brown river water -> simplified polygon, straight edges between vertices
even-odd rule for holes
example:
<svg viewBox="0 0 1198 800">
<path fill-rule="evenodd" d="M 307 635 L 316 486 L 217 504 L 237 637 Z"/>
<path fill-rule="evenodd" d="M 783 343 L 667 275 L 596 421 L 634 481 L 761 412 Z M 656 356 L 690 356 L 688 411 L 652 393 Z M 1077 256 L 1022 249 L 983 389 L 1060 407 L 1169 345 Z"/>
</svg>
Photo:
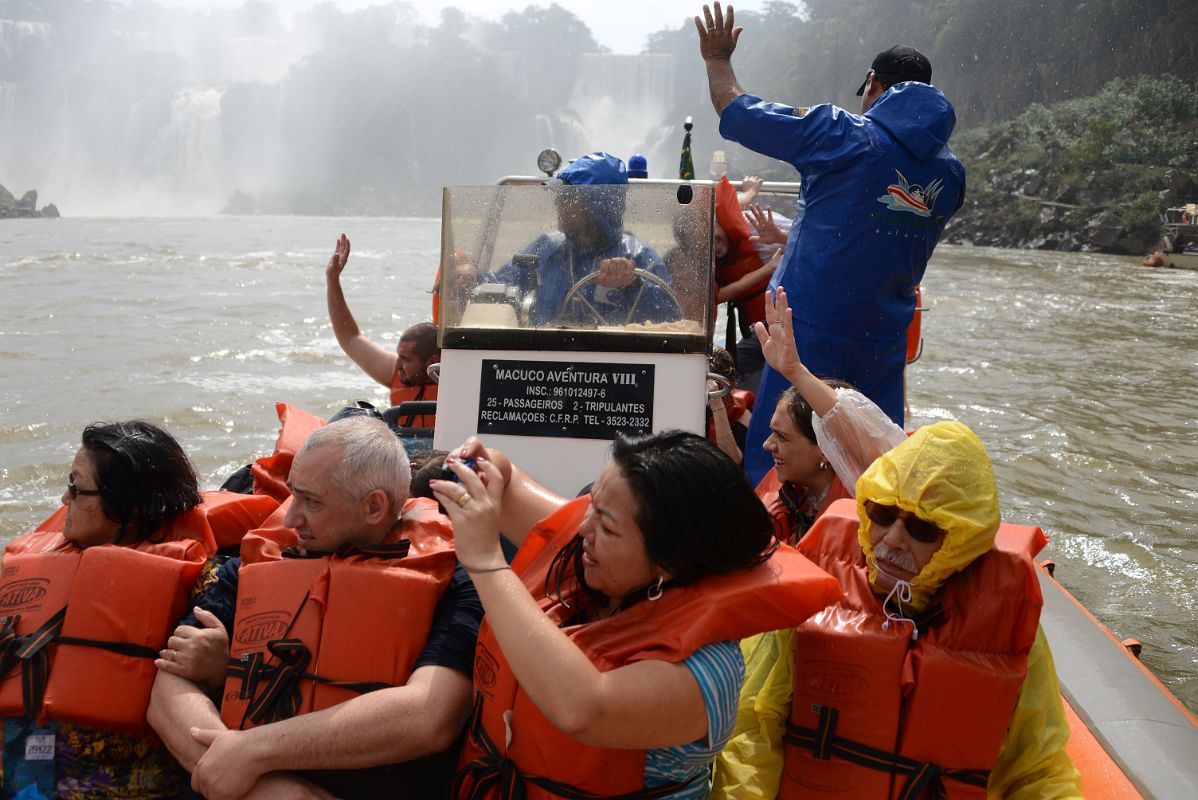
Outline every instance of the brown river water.
<svg viewBox="0 0 1198 800">
<path fill-rule="evenodd" d="M 162 424 L 184 444 L 209 489 L 234 469 L 269 451 L 277 431 L 273 402 L 283 400 L 325 416 L 356 398 L 386 406 L 386 391 L 365 378 L 339 351 L 325 312 L 323 268 L 338 233 L 347 232 L 355 248 L 342 283 L 364 332 L 392 346 L 400 330 L 429 316 L 429 287 L 439 258 L 440 226 L 436 219 L 256 218 L 13 220 L 0 224 L 0 542 L 29 530 L 57 506 L 81 429 L 90 421 L 138 417 Z M 1136 637 L 1144 643 L 1143 659 L 1187 706 L 1198 708 L 1198 273 L 1143 269 L 1134 258 L 943 246 L 938 250 L 925 279 L 925 354 L 907 373 L 913 425 L 958 418 L 979 433 L 995 463 L 1005 519 L 1042 526 L 1052 539 L 1044 555 L 1058 562 L 1057 578 L 1120 638 Z"/>
</svg>

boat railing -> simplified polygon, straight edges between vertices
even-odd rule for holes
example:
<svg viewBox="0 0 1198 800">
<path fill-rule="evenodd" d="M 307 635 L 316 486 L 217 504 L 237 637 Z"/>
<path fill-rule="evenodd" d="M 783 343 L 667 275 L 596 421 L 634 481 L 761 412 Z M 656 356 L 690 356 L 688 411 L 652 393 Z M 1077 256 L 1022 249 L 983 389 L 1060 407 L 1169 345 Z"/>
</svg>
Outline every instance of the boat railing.
<svg viewBox="0 0 1198 800">
<path fill-rule="evenodd" d="M 713 186 L 716 181 L 705 179 L 688 180 L 665 178 L 636 178 L 629 183 L 653 185 L 694 186 Z M 760 194 L 770 194 L 798 196 L 801 192 L 801 183 L 782 181 L 765 181 L 760 188 Z M 500 179 L 497 184 L 507 186 L 536 185 L 543 183 L 547 179 L 543 176 L 508 175 Z"/>
</svg>

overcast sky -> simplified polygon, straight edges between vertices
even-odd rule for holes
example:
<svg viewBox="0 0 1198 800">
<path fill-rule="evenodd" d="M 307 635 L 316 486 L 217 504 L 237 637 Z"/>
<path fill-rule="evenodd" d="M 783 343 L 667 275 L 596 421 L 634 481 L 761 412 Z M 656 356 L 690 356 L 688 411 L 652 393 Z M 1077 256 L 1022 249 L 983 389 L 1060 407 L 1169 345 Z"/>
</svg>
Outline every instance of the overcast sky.
<svg viewBox="0 0 1198 800">
<path fill-rule="evenodd" d="M 703 0 L 558 0 L 557 4 L 569 10 L 584 21 L 599 42 L 616 53 L 636 53 L 641 51 L 647 36 L 664 28 L 675 28 L 702 11 Z M 530 5 L 549 6 L 549 2 L 532 2 L 516 0 L 465 0 L 425 2 L 411 0 L 425 22 L 435 24 L 439 19 L 440 10 L 447 6 L 454 6 L 472 16 L 496 20 L 509 10 L 521 10 Z M 295 10 L 330 0 L 268 0 L 282 9 Z M 333 0 L 336 5 L 353 9 L 386 3 L 377 0 Z M 168 4 L 195 8 L 213 5 L 212 0 L 165 0 Z M 747 10 L 760 11 L 766 0 L 747 0 L 733 5 Z M 243 0 L 216 0 L 222 5 L 239 6 Z"/>
</svg>

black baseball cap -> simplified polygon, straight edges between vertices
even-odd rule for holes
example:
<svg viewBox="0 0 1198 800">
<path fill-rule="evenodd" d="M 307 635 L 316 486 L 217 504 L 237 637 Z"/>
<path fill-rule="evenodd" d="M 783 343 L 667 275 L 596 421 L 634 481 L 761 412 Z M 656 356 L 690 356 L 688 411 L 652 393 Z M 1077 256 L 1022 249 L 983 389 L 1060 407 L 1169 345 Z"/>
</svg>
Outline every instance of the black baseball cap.
<svg viewBox="0 0 1198 800">
<path fill-rule="evenodd" d="M 876 55 L 871 65 L 871 72 L 877 75 L 898 78 L 895 82 L 912 81 L 930 84 L 932 71 L 930 62 L 926 56 L 914 48 L 907 46 L 896 45 Z M 857 96 L 862 96 L 869 77 L 868 75 L 856 93 Z"/>
</svg>

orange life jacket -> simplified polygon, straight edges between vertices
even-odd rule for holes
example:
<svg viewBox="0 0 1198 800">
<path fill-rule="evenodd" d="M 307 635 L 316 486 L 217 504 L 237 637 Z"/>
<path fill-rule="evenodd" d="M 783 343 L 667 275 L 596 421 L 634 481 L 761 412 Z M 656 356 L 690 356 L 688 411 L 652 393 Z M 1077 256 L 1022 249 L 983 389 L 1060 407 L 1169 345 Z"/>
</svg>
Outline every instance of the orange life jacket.
<svg viewBox="0 0 1198 800">
<path fill-rule="evenodd" d="M 921 332 L 922 310 L 922 295 L 920 286 L 916 284 L 915 288 L 916 304 L 912 320 L 907 330 L 906 343 L 906 364 L 914 363 L 920 356 L 922 352 L 922 337 Z"/>
<path fill-rule="evenodd" d="M 762 267 L 764 263 L 749 240 L 751 230 L 740 207 L 736 191 L 726 177 L 716 186 L 716 218 L 728 236 L 729 250 L 723 266 L 717 265 L 715 272 L 716 283 L 720 286 L 725 286 Z M 765 301 L 764 292 L 772 276 L 766 275 L 762 281 L 734 300 L 743 310 L 751 324 L 765 319 Z"/>
<path fill-rule="evenodd" d="M 797 628 L 794 695 L 785 740 L 785 763 L 779 799 L 823 797 L 917 798 L 922 797 L 985 797 L 989 771 L 995 763 L 1026 674 L 1027 657 L 1035 638 L 1042 602 L 1031 556 L 1045 541 L 1039 529 L 1011 525 L 997 546 L 945 582 L 927 610 L 917 616 L 918 637 L 912 640 L 912 624 L 892 621 L 884 631 L 883 599 L 872 591 L 857 534 L 859 523 L 855 502 L 842 500 L 823 514 L 798 548 L 838 578 L 847 597 L 816 614 Z"/>
<path fill-rule="evenodd" d="M 643 789 L 645 750 L 599 748 L 580 743 L 557 730 L 519 686 L 485 617 L 479 633 L 474 676 L 476 707 L 463 748 L 452 793 L 457 798 L 495 798 L 509 796 L 499 784 L 522 785 L 528 800 L 559 797 L 653 797 L 680 788 L 676 786 L 657 791 Z M 691 586 L 668 588 L 657 602 L 645 600 L 606 619 L 562 628 L 564 632 L 601 672 L 633 662 L 650 659 L 679 663 L 702 646 L 792 625 L 840 594 L 833 580 L 793 549 L 783 546 L 764 564 L 734 573 L 710 576 Z M 540 522 L 531 532 L 512 564 L 547 616 L 560 626 L 574 613 L 556 599 L 545 597 L 545 581 L 553 556 L 575 537 L 591 500 L 588 495 L 568 503 Z"/>
<path fill-rule="evenodd" d="M 813 519 L 808 520 L 801 510 L 805 489 L 799 489 L 791 484 L 782 482 L 778 477 L 775 466 L 762 479 L 754 490 L 774 519 L 778 538 L 793 545 L 799 541 L 811 526 L 835 501 L 852 497 L 838 477 L 834 477 Z"/>
<path fill-rule="evenodd" d="M 390 403 L 393 407 L 408 401 L 437 401 L 439 384 L 429 383 L 410 386 L 402 383 L 400 379 L 398 369 L 392 376 Z M 401 415 L 395 422 L 404 427 L 429 428 L 435 427 L 435 414 Z"/>
<path fill-rule="evenodd" d="M 153 663 L 186 608 L 188 597 L 208 556 L 216 549 L 216 536 L 228 541 L 236 537 L 235 525 L 257 525 L 276 504 L 272 499 L 220 492 L 204 492 L 204 503 L 171 519 L 154 536 L 162 541 L 129 546 L 103 545 L 81 549 L 65 539 L 61 531 L 65 508 L 54 513 L 34 531 L 5 545 L 0 588 L 0 715 L 71 721 L 135 736 L 147 736 L 145 714 L 156 671 Z"/>
<path fill-rule="evenodd" d="M 381 545 L 344 548 L 331 555 L 304 557 L 291 549 L 299 542 L 295 532 L 281 524 L 288 503 L 284 503 L 262 528 L 245 537 L 239 574 L 235 623 L 230 648 L 230 665 L 220 716 L 230 728 L 243 728 L 330 707 L 367 691 L 405 684 L 428 638 L 435 608 L 452 576 L 455 561 L 450 524 L 431 499 L 417 498 L 406 503 L 401 522 Z"/>
<path fill-rule="evenodd" d="M 251 467 L 254 494 L 268 495 L 281 503 L 291 496 L 286 483 L 295 455 L 310 434 L 325 424 L 325 420 L 288 404 L 276 403 L 276 409 L 280 422 L 280 430 L 273 455 L 256 460 Z"/>
</svg>

